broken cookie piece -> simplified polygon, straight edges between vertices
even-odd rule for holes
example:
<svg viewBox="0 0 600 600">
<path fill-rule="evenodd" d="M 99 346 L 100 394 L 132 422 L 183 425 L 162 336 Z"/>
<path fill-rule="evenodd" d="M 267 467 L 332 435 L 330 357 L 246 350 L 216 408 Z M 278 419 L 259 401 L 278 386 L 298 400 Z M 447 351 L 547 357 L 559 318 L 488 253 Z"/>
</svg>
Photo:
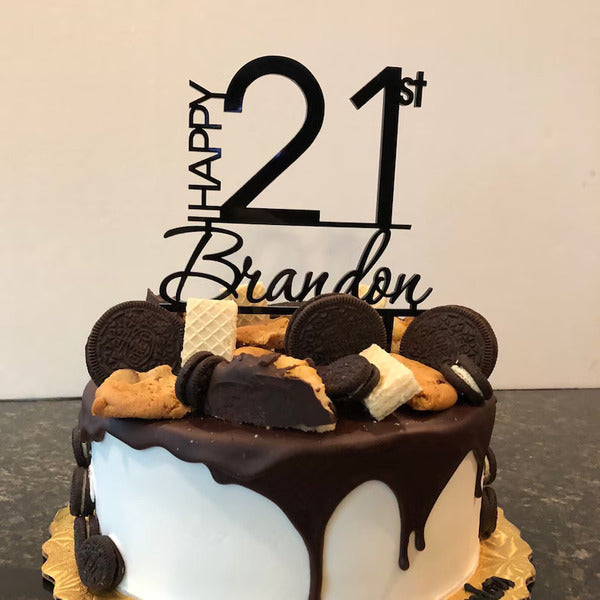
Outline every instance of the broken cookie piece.
<svg viewBox="0 0 600 600">
<path fill-rule="evenodd" d="M 364 404 L 374 418 L 378 421 L 382 420 L 421 391 L 420 387 L 413 373 L 405 366 L 395 359 L 378 345 L 374 344 L 359 353 L 378 368 L 380 375 L 379 381 L 375 387 L 363 401 Z"/>
<path fill-rule="evenodd" d="M 414 319 L 413 317 L 395 317 L 394 319 L 392 336 L 391 349 L 391 353 L 398 353 L 401 341 L 403 336 L 407 329 L 410 324 Z"/>
<path fill-rule="evenodd" d="M 256 357 L 267 355 L 273 353 L 272 351 L 267 349 L 254 346 L 243 346 L 238 348 L 233 352 L 233 356 L 237 356 L 241 354 L 249 354 Z"/>
<path fill-rule="evenodd" d="M 161 365 L 147 372 L 138 372 L 131 369 L 120 369 L 111 374 L 97 389 L 92 407 L 93 416 L 124 418 L 159 419 L 179 419 L 191 411 L 177 399 L 175 392 L 175 384 L 176 378 L 169 365 Z"/>
<path fill-rule="evenodd" d="M 314 368 L 305 361 L 273 353 L 257 356 L 243 352 L 233 357 L 230 363 L 222 363 L 214 369 L 205 404 L 205 414 L 236 423 L 243 423 L 266 427 L 294 428 L 309 431 L 325 432 L 335 429 L 336 419 L 335 408 L 325 392 L 324 384 Z"/>
<path fill-rule="evenodd" d="M 285 335 L 289 320 L 289 317 L 280 317 L 275 319 L 267 319 L 258 324 L 248 325 L 237 328 L 237 339 L 236 343 L 238 347 L 249 346 L 260 347 L 269 350 L 279 350 L 283 348 L 284 344 Z"/>
<path fill-rule="evenodd" d="M 397 354 L 392 354 L 393 357 L 411 370 L 422 390 L 408 401 L 408 405 L 415 410 L 422 411 L 438 411 L 447 409 L 454 405 L 457 401 L 458 395 L 456 391 L 445 378 L 442 373 L 420 362 L 409 359 Z"/>
</svg>

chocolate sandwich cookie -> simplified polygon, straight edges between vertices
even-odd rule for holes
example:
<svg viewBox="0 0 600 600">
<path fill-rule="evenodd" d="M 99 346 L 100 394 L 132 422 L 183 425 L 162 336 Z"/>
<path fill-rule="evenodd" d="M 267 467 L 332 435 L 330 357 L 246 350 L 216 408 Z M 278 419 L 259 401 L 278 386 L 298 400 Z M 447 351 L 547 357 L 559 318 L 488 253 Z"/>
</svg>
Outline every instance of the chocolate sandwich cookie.
<svg viewBox="0 0 600 600">
<path fill-rule="evenodd" d="M 296 310 L 289 322 L 286 333 L 285 342 L 286 354 L 301 359 L 312 358 L 318 366 L 327 365 L 342 357 L 359 353 L 373 344 L 386 348 L 387 344 L 387 335 L 383 321 L 375 309 L 359 298 L 345 294 L 329 294 L 309 300 Z"/>
<path fill-rule="evenodd" d="M 485 486 L 489 485 L 495 481 L 497 474 L 497 464 L 495 456 L 491 448 L 488 448 L 485 458 L 484 465 L 484 478 L 483 483 Z"/>
<path fill-rule="evenodd" d="M 498 509 L 496 493 L 492 487 L 487 486 L 483 488 L 480 516 L 479 538 L 482 540 L 488 539 L 493 533 L 496 530 Z"/>
<path fill-rule="evenodd" d="M 213 373 L 217 365 L 227 360 L 221 356 L 211 354 L 196 363 L 188 379 L 184 396 L 185 398 L 184 403 L 196 410 L 202 410 Z"/>
<path fill-rule="evenodd" d="M 95 324 L 89 336 L 85 349 L 86 361 L 89 373 L 96 385 L 100 385 L 108 376 L 118 369 L 128 368 L 142 373 L 161 365 L 169 365 L 176 373 L 180 365 L 180 358 L 183 342 L 184 324 L 178 316 L 153 303 L 142 301 L 130 301 L 116 305 L 105 312 Z"/>
<path fill-rule="evenodd" d="M 89 537 L 88 532 L 88 527 L 87 522 L 85 517 L 81 516 L 77 516 L 74 520 L 74 548 L 76 557 L 84 541 Z"/>
<path fill-rule="evenodd" d="M 83 467 L 79 466 L 74 468 L 72 479 L 70 495 L 70 513 L 74 516 L 87 516 L 92 514 L 94 510 L 94 503 L 91 498 L 89 476 L 88 470 Z"/>
<path fill-rule="evenodd" d="M 125 570 L 124 561 L 118 549 L 110 537 L 103 535 L 93 535 L 83 542 L 77 552 L 76 560 L 81 581 L 87 588 L 94 592 L 107 592 L 115 589 L 122 580 Z"/>
<path fill-rule="evenodd" d="M 456 305 L 449 305 L 430 309 L 416 317 L 401 338 L 399 353 L 406 357 L 423 363 L 437 370 L 445 363 L 454 364 L 459 355 L 464 354 L 470 357 L 487 378 L 492 372 L 496 362 L 498 349 L 496 337 L 490 325 L 484 317 L 470 308 Z"/>
<path fill-rule="evenodd" d="M 455 388 L 458 393 L 463 395 L 470 404 L 478 405 L 482 403 L 493 395 L 493 390 L 489 382 L 475 362 L 471 360 L 469 356 L 461 354 L 453 364 L 444 363 L 440 370 L 448 382 Z"/>
<path fill-rule="evenodd" d="M 365 358 L 359 355 L 350 355 L 336 360 L 328 365 L 316 369 L 324 384 L 326 393 L 333 401 L 360 401 L 372 391 L 379 381 L 379 370 Z"/>
<path fill-rule="evenodd" d="M 214 355 L 208 351 L 199 351 L 191 356 L 182 367 L 177 376 L 175 384 L 175 394 L 180 401 L 185 403 L 185 391 L 190 377 L 196 365 L 206 358 Z"/>
<path fill-rule="evenodd" d="M 81 438 L 81 434 L 79 426 L 76 426 L 72 429 L 71 440 L 74 457 L 78 466 L 85 467 L 89 466 L 91 457 L 91 450 L 89 441 L 82 442 Z"/>
</svg>

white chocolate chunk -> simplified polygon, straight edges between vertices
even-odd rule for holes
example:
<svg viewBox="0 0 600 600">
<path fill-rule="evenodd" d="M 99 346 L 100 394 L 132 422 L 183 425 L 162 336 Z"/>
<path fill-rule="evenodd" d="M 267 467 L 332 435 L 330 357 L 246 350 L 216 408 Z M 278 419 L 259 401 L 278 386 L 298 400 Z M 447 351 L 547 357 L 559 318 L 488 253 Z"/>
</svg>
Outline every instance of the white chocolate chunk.
<svg viewBox="0 0 600 600">
<path fill-rule="evenodd" d="M 182 356 L 182 365 L 197 351 L 209 351 L 231 361 L 236 342 L 237 320 L 237 304 L 231 300 L 216 300 L 191 298 L 187 300 L 185 329 Z"/>
<path fill-rule="evenodd" d="M 268 304 L 266 298 L 258 302 L 251 302 L 248 298 L 248 285 L 241 285 L 236 288 L 237 297 L 235 297 L 231 294 L 226 298 L 234 301 L 238 306 L 243 307 L 251 306 L 256 307 L 264 307 Z M 269 319 L 269 315 L 255 314 L 238 314 L 237 321 L 238 327 L 258 324 Z M 254 287 L 252 297 L 260 297 L 265 295 L 266 291 L 263 284 L 259 281 Z"/>
<path fill-rule="evenodd" d="M 380 377 L 378 384 L 373 390 L 363 401 L 366 407 L 374 418 L 379 421 L 386 417 L 422 390 L 411 370 L 395 359 L 387 352 L 374 343 L 368 348 L 359 353 L 379 369 Z"/>
</svg>

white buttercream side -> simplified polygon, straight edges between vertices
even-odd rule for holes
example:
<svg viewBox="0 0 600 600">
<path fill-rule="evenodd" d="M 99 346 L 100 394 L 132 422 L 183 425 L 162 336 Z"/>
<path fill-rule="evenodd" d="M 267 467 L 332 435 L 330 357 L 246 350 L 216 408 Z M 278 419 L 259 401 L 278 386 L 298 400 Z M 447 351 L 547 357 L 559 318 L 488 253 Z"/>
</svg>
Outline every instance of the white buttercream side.
<svg viewBox="0 0 600 600">
<path fill-rule="evenodd" d="M 282 511 L 268 499 L 241 486 L 217 484 L 204 464 L 182 462 L 160 447 L 136 451 L 107 433 L 101 443 L 93 443 L 92 460 L 97 512 L 102 532 L 118 540 L 126 566 L 126 575 L 119 590 L 144 600 L 189 600 L 202 597 L 223 600 L 307 600 L 310 577 L 307 551 L 301 537 Z M 418 552 L 411 537 L 409 549 L 410 568 L 405 572 L 398 568 L 400 521 L 397 502 L 390 489 L 379 481 L 366 482 L 347 496 L 335 511 L 327 527 L 325 544 L 323 600 L 439 600 L 460 587 L 477 566 L 479 551 L 478 532 L 480 500 L 473 497 L 477 466 L 473 454 L 468 454 L 438 499 L 425 528 L 426 550 Z"/>
<path fill-rule="evenodd" d="M 205 465 L 182 462 L 161 447 L 136 451 L 107 433 L 102 443 L 93 443 L 92 458 L 96 491 L 96 509 L 102 533 L 118 539 L 127 570 L 119 590 L 145 600 L 188 600 L 199 598 L 261 600 L 274 599 L 307 600 L 309 587 L 308 553 L 300 536 L 280 509 L 268 499 L 238 485 L 218 485 Z"/>
<path fill-rule="evenodd" d="M 460 465 L 436 502 L 425 527 L 426 549 L 417 552 L 411 533 L 408 552 L 410 567 L 406 572 L 399 569 L 400 516 L 397 501 L 389 487 L 378 481 L 369 481 L 358 487 L 343 500 L 330 520 L 326 531 L 324 600 L 441 600 L 460 587 L 476 569 L 479 556 L 478 528 L 481 500 L 474 497 L 477 463 L 471 452 Z"/>
</svg>

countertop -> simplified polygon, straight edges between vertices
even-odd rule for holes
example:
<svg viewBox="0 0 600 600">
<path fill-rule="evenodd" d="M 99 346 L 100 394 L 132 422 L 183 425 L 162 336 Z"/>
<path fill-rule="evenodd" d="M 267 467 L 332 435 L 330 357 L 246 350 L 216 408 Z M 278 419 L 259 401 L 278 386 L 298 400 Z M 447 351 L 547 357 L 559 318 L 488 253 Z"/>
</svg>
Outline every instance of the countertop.
<svg viewBox="0 0 600 600">
<path fill-rule="evenodd" d="M 498 411 L 492 444 L 498 463 L 498 477 L 494 485 L 499 503 L 509 520 L 521 529 L 523 538 L 533 547 L 537 578 L 532 596 L 533 600 L 598 600 L 600 596 L 600 448 L 598 431 L 600 427 L 600 390 L 497 391 Z M 57 509 L 67 504 L 73 465 L 70 437 L 79 409 L 78 400 L 1 401 L 0 407 L 0 600 L 49 600 L 53 595 L 43 587 L 39 568 L 42 562 L 40 547 L 48 537 L 47 529 Z"/>
</svg>

